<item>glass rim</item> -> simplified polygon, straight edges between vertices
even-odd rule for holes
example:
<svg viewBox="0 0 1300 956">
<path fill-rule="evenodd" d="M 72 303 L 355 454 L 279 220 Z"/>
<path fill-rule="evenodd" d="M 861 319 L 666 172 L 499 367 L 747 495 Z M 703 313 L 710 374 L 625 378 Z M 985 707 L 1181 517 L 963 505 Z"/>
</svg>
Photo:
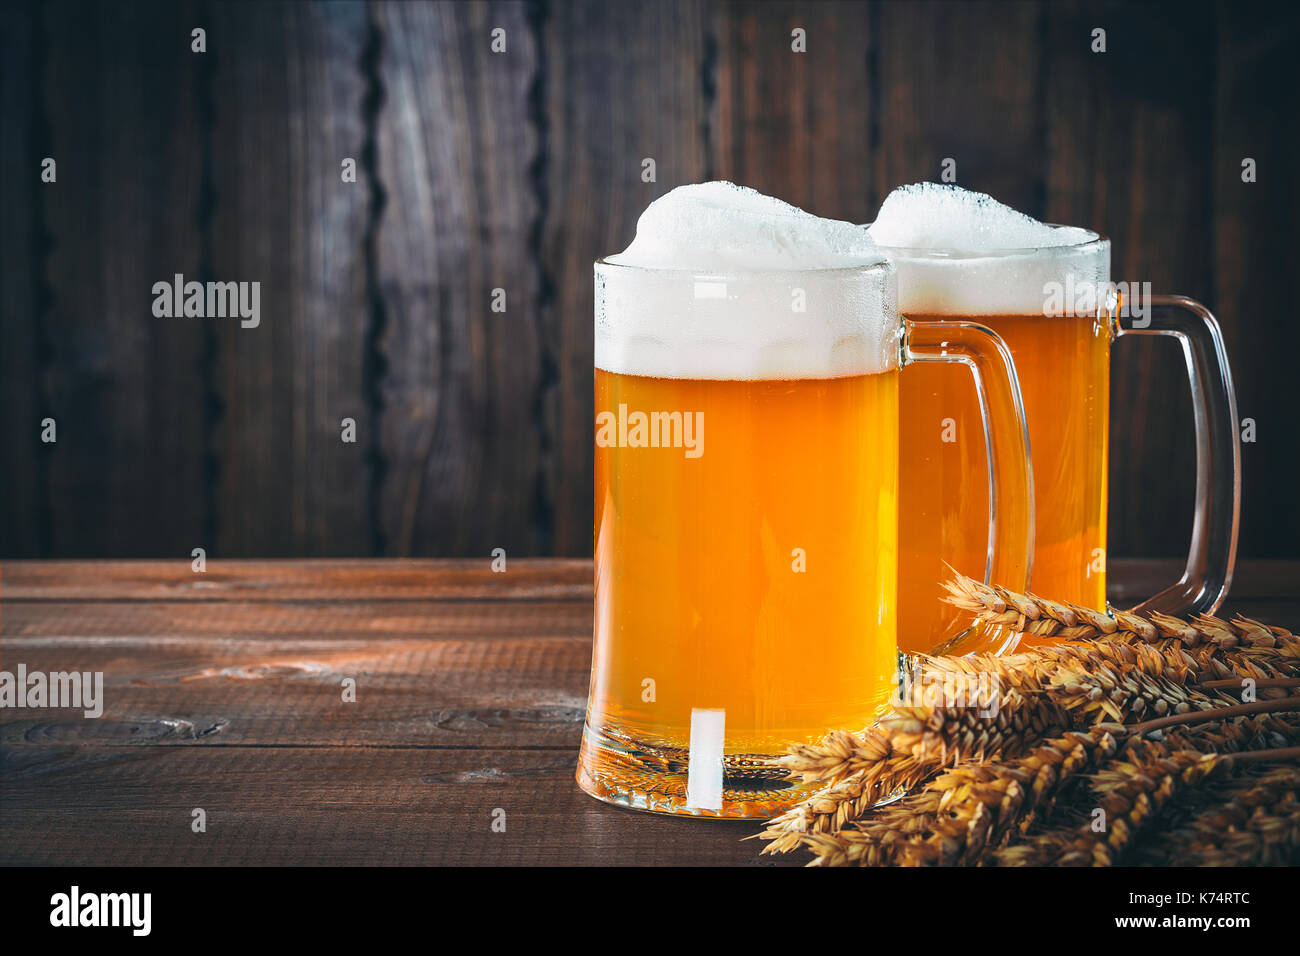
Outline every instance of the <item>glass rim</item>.
<svg viewBox="0 0 1300 956">
<path fill-rule="evenodd" d="M 917 247 L 899 246 L 877 243 L 878 248 L 892 258 L 911 259 L 930 259 L 944 261 L 964 261 L 1039 256 L 1045 257 L 1071 255 L 1108 245 L 1110 241 L 1107 236 L 1083 227 L 1048 222 L 1042 224 L 1054 229 L 1072 229 L 1084 234 L 1080 241 L 1061 245 L 1007 248 L 977 251 L 966 251 L 940 246 Z M 863 226 L 868 229 L 874 223 L 868 223 Z"/>
<path fill-rule="evenodd" d="M 894 265 L 888 257 L 871 264 L 825 268 L 772 269 L 744 268 L 739 267 L 719 270 L 701 269 L 668 268 L 613 262 L 605 257 L 595 259 L 593 267 L 595 271 L 609 270 L 616 273 L 738 280 L 778 276 L 813 275 L 829 278 L 844 278 L 867 277 L 877 274 L 888 274 L 895 271 Z"/>
</svg>

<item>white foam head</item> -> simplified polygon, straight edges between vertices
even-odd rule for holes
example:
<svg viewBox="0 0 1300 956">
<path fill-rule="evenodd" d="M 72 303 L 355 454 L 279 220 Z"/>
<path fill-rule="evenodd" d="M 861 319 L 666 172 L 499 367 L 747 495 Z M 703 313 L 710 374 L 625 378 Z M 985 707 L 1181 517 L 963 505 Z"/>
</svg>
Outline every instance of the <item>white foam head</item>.
<svg viewBox="0 0 1300 956">
<path fill-rule="evenodd" d="M 755 379 L 822 378 L 881 371 L 898 364 L 898 330 L 893 271 L 865 229 L 846 222 L 822 219 L 781 201 L 727 182 L 680 186 L 649 205 L 638 221 L 636 237 L 625 251 L 596 264 L 595 362 L 598 368 L 622 373 L 670 378 Z"/>
<path fill-rule="evenodd" d="M 961 315 L 1042 314 L 1047 306 L 1061 301 L 1050 297 L 1052 288 L 1079 289 L 1109 282 L 1109 241 L 1085 229 L 1041 223 L 983 194 L 948 185 L 922 183 L 896 188 L 888 196 L 868 231 L 898 267 L 901 311 L 905 314 Z"/>
</svg>

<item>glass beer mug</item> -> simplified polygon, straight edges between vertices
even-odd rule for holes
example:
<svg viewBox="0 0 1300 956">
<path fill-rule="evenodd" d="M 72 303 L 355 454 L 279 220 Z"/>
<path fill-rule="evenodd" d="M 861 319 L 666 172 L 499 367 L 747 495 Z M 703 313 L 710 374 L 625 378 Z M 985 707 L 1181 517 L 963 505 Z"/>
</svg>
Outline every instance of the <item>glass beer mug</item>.
<svg viewBox="0 0 1300 956">
<path fill-rule="evenodd" d="M 1100 610 L 1106 609 L 1106 543 L 1110 352 L 1113 340 L 1128 335 L 1170 335 L 1182 346 L 1191 380 L 1197 449 L 1196 499 L 1190 552 L 1183 578 L 1139 607 L 1171 614 L 1212 613 L 1229 589 L 1235 556 L 1240 488 L 1240 451 L 1234 395 L 1227 357 L 1217 323 L 1206 307 L 1178 295 L 1127 300 L 1110 286 L 1110 242 L 1089 230 L 1029 222 L 1051 241 L 1038 247 L 965 250 L 933 242 L 923 248 L 880 247 L 898 268 L 901 310 L 915 323 L 978 321 L 998 333 L 1012 351 L 1024 400 L 1032 452 L 1036 534 L 1030 586 L 1035 594 Z M 938 442 L 932 423 L 952 419 L 958 432 L 980 428 L 979 398 L 968 382 L 924 367 L 908 371 L 901 380 L 903 443 L 900 501 L 903 585 L 899 604 L 916 618 L 908 633 L 922 639 L 916 651 L 934 643 L 924 636 L 957 633 L 952 609 L 938 604 L 937 574 L 945 564 L 933 545 L 937 541 L 947 562 L 978 578 L 984 525 L 970 510 L 962 491 L 985 481 L 981 447 Z M 896 212 L 901 228 L 913 228 L 928 213 L 924 203 L 945 201 L 938 188 L 903 187 L 914 206 Z M 987 643 L 996 633 L 959 633 L 945 650 L 1008 649 Z M 969 203 L 986 197 L 949 187 L 948 198 Z M 995 223 L 981 230 L 986 240 L 999 241 Z"/>
<path fill-rule="evenodd" d="M 895 266 L 883 260 L 859 267 L 818 269 L 740 268 L 693 270 L 599 261 L 595 265 L 595 601 L 593 674 L 576 779 L 589 795 L 623 806 L 688 816 L 767 818 L 805 795 L 800 783 L 772 764 L 791 742 L 810 742 L 837 728 L 862 730 L 886 709 L 897 676 L 900 368 L 911 363 L 958 363 L 948 374 L 975 377 L 987 414 L 997 492 L 1028 508 L 1029 470 L 1019 389 L 1006 347 L 984 327 L 967 321 L 907 322 L 897 314 Z M 1027 556 L 1024 529 L 1005 526 L 996 534 L 996 560 L 1023 569 Z"/>
</svg>

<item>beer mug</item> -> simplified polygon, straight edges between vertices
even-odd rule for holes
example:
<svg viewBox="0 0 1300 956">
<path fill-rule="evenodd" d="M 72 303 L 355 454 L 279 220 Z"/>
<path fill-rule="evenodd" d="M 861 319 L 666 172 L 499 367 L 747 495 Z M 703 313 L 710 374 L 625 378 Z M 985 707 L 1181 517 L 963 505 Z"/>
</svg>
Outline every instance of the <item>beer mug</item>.
<svg viewBox="0 0 1300 956">
<path fill-rule="evenodd" d="M 1171 614 L 1210 613 L 1218 607 L 1230 584 L 1235 556 L 1239 505 L 1240 451 L 1234 394 L 1226 353 L 1217 323 L 1206 307 L 1181 296 L 1152 296 L 1149 302 L 1118 294 L 1110 283 L 1110 242 L 1085 229 L 1036 223 L 988 200 L 993 205 L 1048 232 L 1036 247 L 964 251 L 935 242 L 923 248 L 880 247 L 898 267 L 901 311 L 919 325 L 976 320 L 997 332 L 1012 351 L 1025 405 L 1033 464 L 1035 540 L 1030 586 L 1038 595 L 1102 610 L 1106 608 L 1106 542 L 1110 348 L 1116 338 L 1131 335 L 1170 335 L 1182 345 L 1191 379 L 1197 448 L 1197 486 L 1191 548 L 1183 578 L 1139 607 Z M 902 453 L 900 507 L 900 567 L 905 585 L 899 601 L 905 615 L 915 609 L 913 634 L 921 638 L 917 650 L 938 635 L 960 635 L 949 651 L 973 649 L 934 583 L 944 561 L 977 578 L 982 570 L 983 523 L 970 510 L 969 489 L 983 486 L 983 444 L 977 440 L 943 444 L 935 423 L 950 420 L 957 435 L 977 433 L 982 419 L 977 394 L 968 382 L 918 366 L 901 377 Z M 912 206 L 894 213 L 910 227 L 939 209 Z M 986 239 L 998 243 L 996 221 L 981 231 Z M 952 198 L 989 198 L 953 189 Z M 960 217 L 960 210 L 947 210 L 948 220 Z"/>
<path fill-rule="evenodd" d="M 887 708 L 897 675 L 900 368 L 913 363 L 955 363 L 972 369 L 989 413 L 993 464 L 1001 494 L 1021 498 L 1029 493 L 1023 410 L 1009 355 L 994 333 L 968 321 L 908 323 L 896 311 L 896 269 L 885 260 L 848 268 L 659 268 L 603 260 L 595 263 L 595 584 L 593 674 L 576 779 L 587 793 L 613 804 L 679 815 L 765 819 L 807 794 L 798 780 L 773 764 L 792 742 L 812 742 L 834 729 L 862 730 Z M 1024 565 L 1025 538 L 1007 528 L 996 547 Z"/>
</svg>

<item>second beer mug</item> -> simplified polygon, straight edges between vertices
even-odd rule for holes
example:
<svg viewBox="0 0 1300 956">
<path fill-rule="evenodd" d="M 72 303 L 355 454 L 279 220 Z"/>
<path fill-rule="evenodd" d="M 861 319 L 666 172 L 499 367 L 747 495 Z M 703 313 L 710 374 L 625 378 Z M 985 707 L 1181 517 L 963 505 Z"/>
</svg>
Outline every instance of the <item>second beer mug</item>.
<svg viewBox="0 0 1300 956">
<path fill-rule="evenodd" d="M 923 184 L 896 189 L 885 201 L 870 232 L 899 270 L 901 312 L 920 324 L 963 319 L 985 323 L 1003 338 L 1013 353 L 1025 402 L 1033 460 L 1036 533 L 1030 588 L 1039 595 L 1101 610 L 1106 607 L 1106 542 L 1110 351 L 1114 338 L 1135 334 L 1171 336 L 1182 345 L 1191 379 L 1197 446 L 1197 487 L 1190 556 L 1182 579 L 1141 606 L 1171 614 L 1212 613 L 1228 589 L 1235 555 L 1240 465 L 1235 406 L 1228 362 L 1216 321 L 1202 305 L 1181 297 L 1155 296 L 1148 302 L 1124 301 L 1110 284 L 1110 242 L 1089 230 L 1040 223 L 982 195 L 949 186 Z M 983 576 L 986 527 L 970 505 L 986 488 L 983 444 L 978 397 L 968 381 L 919 368 L 903 376 L 902 522 L 904 587 L 900 600 L 914 650 L 924 650 L 958 630 L 957 615 L 937 602 L 945 562 L 976 578 Z M 958 441 L 944 444 L 938 422 L 951 422 Z M 1013 510 L 999 510 L 1008 522 L 1022 520 Z M 951 650 L 969 650 L 973 642 L 959 640 Z"/>
<path fill-rule="evenodd" d="M 595 265 L 595 622 L 591 687 L 577 777 L 588 794 L 629 807 L 696 816 L 767 817 L 802 796 L 798 783 L 770 765 L 789 743 L 813 741 L 835 727 L 860 731 L 887 706 L 897 672 L 899 369 L 910 362 L 943 361 L 974 367 L 995 428 L 1010 437 L 994 443 L 993 470 L 1008 497 L 1028 495 L 1023 413 L 1009 357 L 996 336 L 972 322 L 909 324 L 897 315 L 894 272 L 860 228 L 814 217 L 787 205 L 726 183 L 676 189 L 646 210 L 629 251 Z M 997 546 L 1024 564 L 1025 536 L 1008 532 Z"/>
</svg>

